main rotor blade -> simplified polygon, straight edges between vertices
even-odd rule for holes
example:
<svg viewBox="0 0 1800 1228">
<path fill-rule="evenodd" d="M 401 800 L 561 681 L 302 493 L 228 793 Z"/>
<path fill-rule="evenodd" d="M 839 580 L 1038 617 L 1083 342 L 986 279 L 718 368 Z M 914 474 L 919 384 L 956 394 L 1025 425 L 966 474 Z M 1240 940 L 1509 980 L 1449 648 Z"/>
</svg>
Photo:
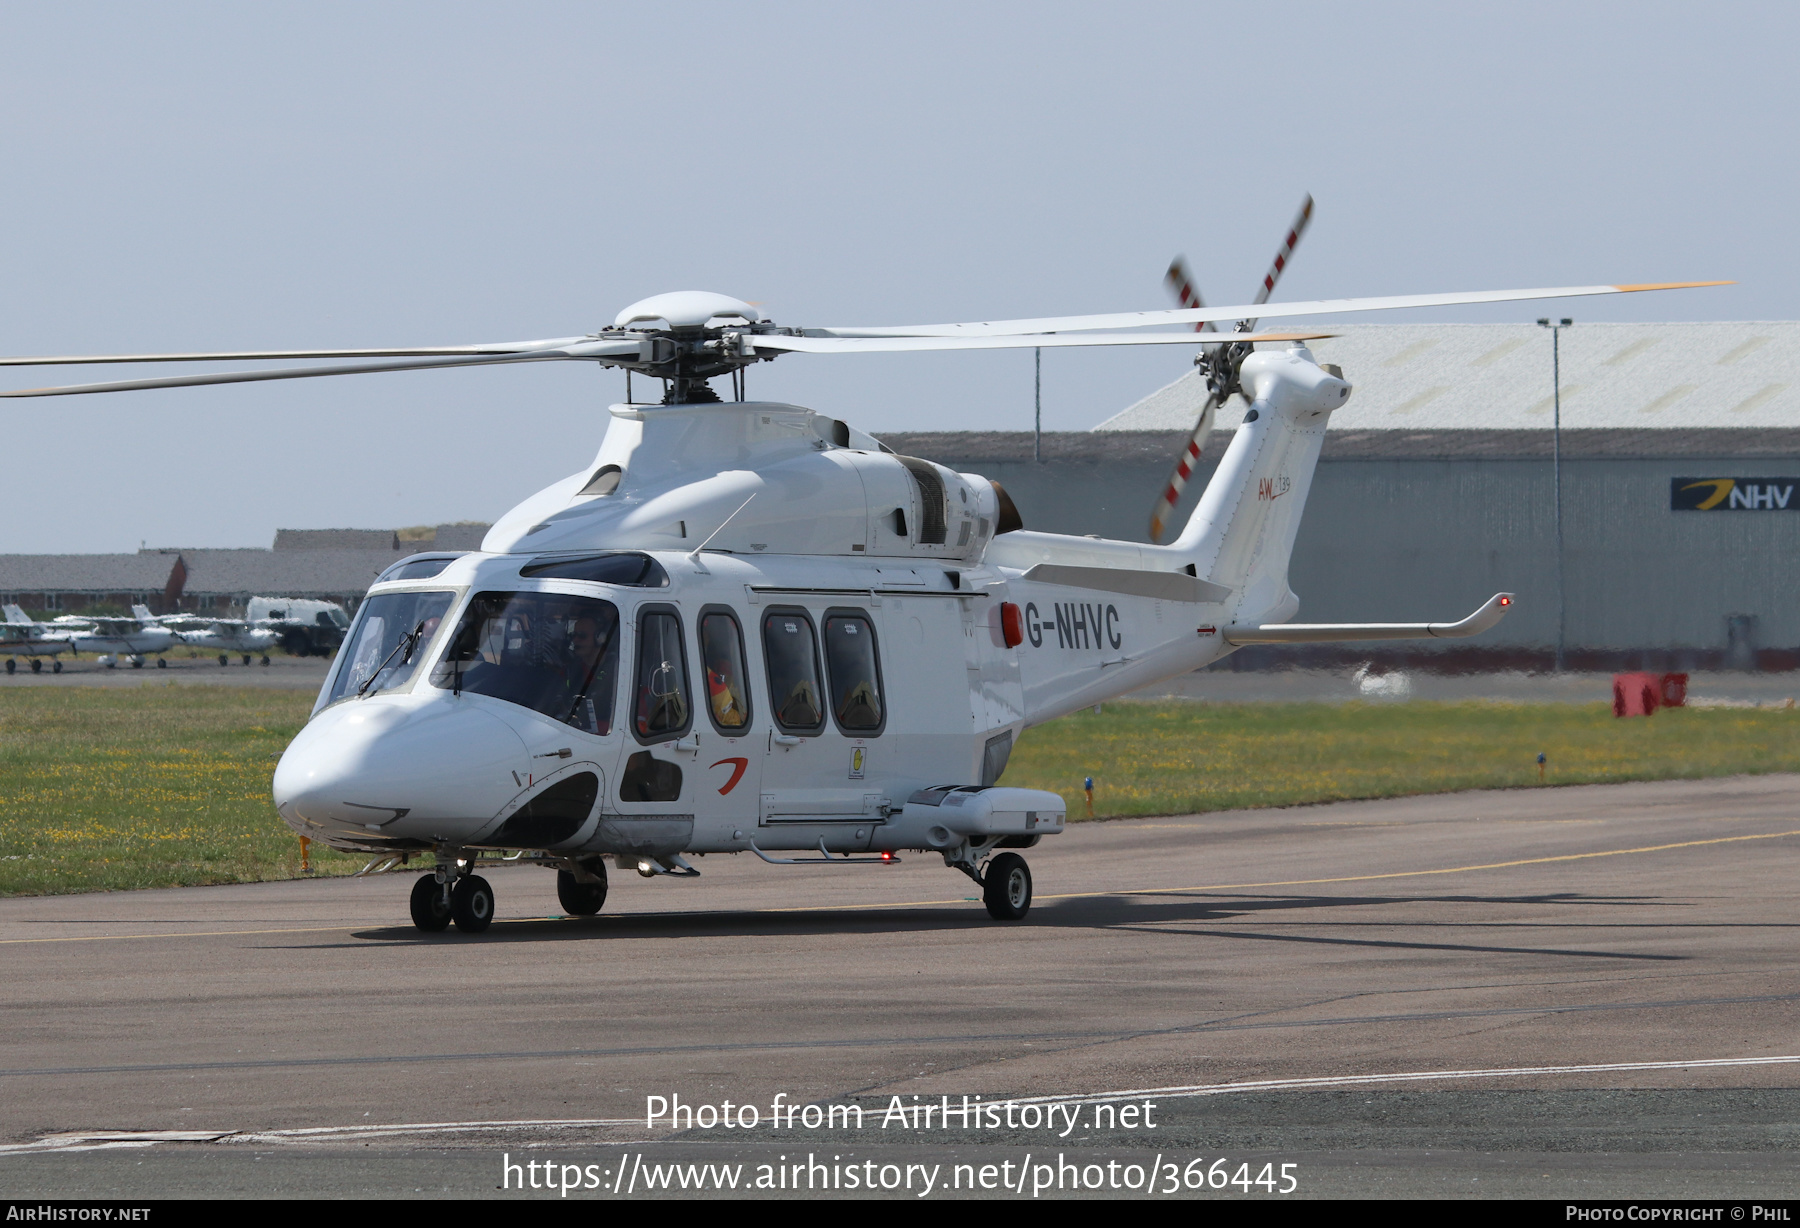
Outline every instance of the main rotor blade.
<svg viewBox="0 0 1800 1228">
<path fill-rule="evenodd" d="M 398 371 L 598 358 L 615 355 L 636 355 L 641 351 L 637 340 L 626 342 L 589 342 L 556 350 L 506 355 L 337 366 L 217 373 L 29 389 L 0 392 L 0 398 L 51 396 L 169 388 Z"/>
<path fill-rule="evenodd" d="M 1184 332 L 1174 333 L 1116 334 L 1099 333 L 1019 335 L 962 337 L 829 337 L 765 335 L 745 335 L 744 342 L 759 351 L 776 350 L 819 354 L 1041 348 L 1117 345 L 1217 345 L 1225 335 Z M 1336 334 L 1320 332 L 1269 332 L 1230 335 L 1231 342 L 1300 342 L 1325 339 Z"/>
<path fill-rule="evenodd" d="M 1057 333 L 1120 328 L 1133 328 L 1252 318 L 1277 318 L 1350 312 L 1477 304 L 1602 295 L 1735 284 L 1729 281 L 1696 281 L 1672 283 L 1609 285 L 1322 300 L 1274 305 L 1246 304 L 1215 308 L 1163 310 L 1062 317 L 890 327 L 846 327 L 803 330 L 807 336 L 847 338 L 903 337 L 981 337 Z"/>
<path fill-rule="evenodd" d="M 559 349 L 588 340 L 585 336 L 557 339 L 444 347 L 228 352 L 116 355 L 0 357 L 0 366 L 66 365 L 212 361 L 264 361 L 310 359 L 497 355 Z"/>
</svg>

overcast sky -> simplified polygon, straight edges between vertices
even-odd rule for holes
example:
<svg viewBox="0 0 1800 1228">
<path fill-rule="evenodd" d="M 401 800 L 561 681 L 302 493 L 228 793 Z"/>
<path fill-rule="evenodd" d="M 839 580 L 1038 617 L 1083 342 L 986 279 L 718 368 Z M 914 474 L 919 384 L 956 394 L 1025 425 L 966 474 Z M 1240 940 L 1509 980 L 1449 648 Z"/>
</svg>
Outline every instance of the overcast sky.
<svg viewBox="0 0 1800 1228">
<path fill-rule="evenodd" d="M 0 354 L 464 343 L 591 332 L 636 298 L 670 289 L 709 288 L 757 302 L 783 324 L 906 323 L 1167 306 L 1160 276 L 1173 253 L 1186 252 L 1211 303 L 1247 299 L 1303 194 L 1319 206 L 1279 299 L 1571 284 L 1737 278 L 1729 289 L 1389 315 L 1386 319 L 1527 320 L 1550 311 L 1590 320 L 1795 319 L 1800 263 L 1793 231 L 1800 6 L 1789 4 L 935 4 L 329 4 L 5 4 L 0 102 Z M 268 544 L 276 527 L 378 527 L 495 517 L 527 494 L 590 461 L 624 376 L 583 364 L 550 364 L 8 402 L 3 553 Z M 1030 428 L 1031 353 L 1020 353 L 788 358 L 750 373 L 752 394 L 809 405 L 872 430 Z M 1183 351 L 1046 354 L 1045 428 L 1085 429 L 1185 370 Z M 10 388 L 82 380 L 83 369 L 28 368 L 0 376 Z"/>
</svg>

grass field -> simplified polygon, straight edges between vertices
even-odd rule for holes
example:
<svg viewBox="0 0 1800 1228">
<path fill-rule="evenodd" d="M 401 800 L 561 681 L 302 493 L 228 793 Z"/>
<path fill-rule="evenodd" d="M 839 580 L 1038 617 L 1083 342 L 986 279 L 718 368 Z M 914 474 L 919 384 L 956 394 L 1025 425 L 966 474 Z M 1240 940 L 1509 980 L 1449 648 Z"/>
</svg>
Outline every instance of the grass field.
<svg viewBox="0 0 1800 1228">
<path fill-rule="evenodd" d="M 68 687 L 21 688 L 0 693 L 0 894 L 45 893 L 230 882 L 292 877 L 299 873 L 299 842 L 274 813 L 269 788 L 276 758 L 306 720 L 313 696 L 306 692 L 154 685 L 131 689 Z M 315 848 L 315 863 L 338 873 L 359 863 Z"/>
<path fill-rule="evenodd" d="M 1684 778 L 1800 770 L 1800 712 L 1776 709 L 1665 709 L 1650 718 L 1616 719 L 1609 704 L 1382 703 L 1376 704 L 1214 704 L 1121 702 L 1082 712 L 1028 731 L 1014 753 L 1003 783 L 1052 790 L 1065 797 L 1072 817 L 1086 815 L 1081 778 L 1094 776 L 1096 816 L 1184 813 L 1462 790 L 1538 786 L 1537 754 L 1547 755 L 1544 785 Z"/>
<path fill-rule="evenodd" d="M 1461 704 L 1196 704 L 1108 703 L 1100 716 L 1086 711 L 1030 731 L 1020 742 L 1003 781 L 1061 792 L 1074 818 L 1085 815 L 1082 777 L 1096 778 L 1095 816 L 1177 813 L 1495 787 L 1537 787 L 1536 754 L 1547 754 L 1546 785 L 1800 770 L 1800 713 L 1776 710 L 1666 710 L 1649 719 L 1615 720 L 1607 706 Z M 268 791 L 276 758 L 306 719 L 311 693 L 147 684 L 139 689 L 35 688 L 0 691 L 0 896 L 287 878 L 299 873 L 298 840 L 275 816 Z M 324 873 L 345 873 L 362 862 L 314 846 L 313 863 Z"/>
</svg>

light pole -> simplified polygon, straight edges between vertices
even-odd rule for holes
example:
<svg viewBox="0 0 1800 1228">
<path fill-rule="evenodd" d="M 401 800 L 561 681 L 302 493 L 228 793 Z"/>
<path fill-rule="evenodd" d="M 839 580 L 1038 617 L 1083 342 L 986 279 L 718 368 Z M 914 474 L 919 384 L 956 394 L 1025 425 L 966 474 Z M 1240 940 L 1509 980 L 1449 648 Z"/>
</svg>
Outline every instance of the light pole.
<svg viewBox="0 0 1800 1228">
<path fill-rule="evenodd" d="M 1034 462 L 1041 463 L 1041 348 L 1035 348 L 1034 353 L 1034 402 L 1035 406 L 1034 427 Z"/>
<path fill-rule="evenodd" d="M 1572 318 L 1562 318 L 1556 324 L 1547 318 L 1540 318 L 1537 323 L 1551 331 L 1553 342 L 1553 451 L 1554 515 L 1556 546 L 1556 575 L 1558 624 L 1554 668 L 1559 674 L 1566 668 L 1566 610 L 1563 521 L 1562 516 L 1562 487 L 1560 469 L 1560 358 L 1559 353 L 1560 331 L 1573 325 Z"/>
</svg>

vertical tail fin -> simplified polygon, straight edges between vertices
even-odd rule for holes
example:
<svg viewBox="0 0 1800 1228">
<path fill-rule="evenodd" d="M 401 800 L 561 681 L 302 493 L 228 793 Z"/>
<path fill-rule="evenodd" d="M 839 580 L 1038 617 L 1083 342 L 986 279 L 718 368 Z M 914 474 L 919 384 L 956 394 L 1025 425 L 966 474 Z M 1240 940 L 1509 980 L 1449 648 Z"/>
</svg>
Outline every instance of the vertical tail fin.
<svg viewBox="0 0 1800 1228">
<path fill-rule="evenodd" d="M 147 605 L 141 604 L 135 604 L 131 606 L 132 616 L 141 622 L 148 622 L 152 621 L 154 617 Z"/>
<path fill-rule="evenodd" d="M 4 613 L 6 623 L 10 625 L 32 625 L 34 622 L 18 604 L 7 604 L 0 608 L 0 613 Z"/>
<path fill-rule="evenodd" d="M 1256 352 L 1244 360 L 1239 379 L 1251 405 L 1184 531 L 1172 548 L 1192 556 L 1196 575 L 1235 590 L 1233 619 L 1242 622 L 1280 622 L 1294 617 L 1299 602 L 1288 586 L 1288 564 L 1331 412 L 1347 401 L 1351 385 L 1313 363 L 1309 352 L 1298 349 Z"/>
</svg>

